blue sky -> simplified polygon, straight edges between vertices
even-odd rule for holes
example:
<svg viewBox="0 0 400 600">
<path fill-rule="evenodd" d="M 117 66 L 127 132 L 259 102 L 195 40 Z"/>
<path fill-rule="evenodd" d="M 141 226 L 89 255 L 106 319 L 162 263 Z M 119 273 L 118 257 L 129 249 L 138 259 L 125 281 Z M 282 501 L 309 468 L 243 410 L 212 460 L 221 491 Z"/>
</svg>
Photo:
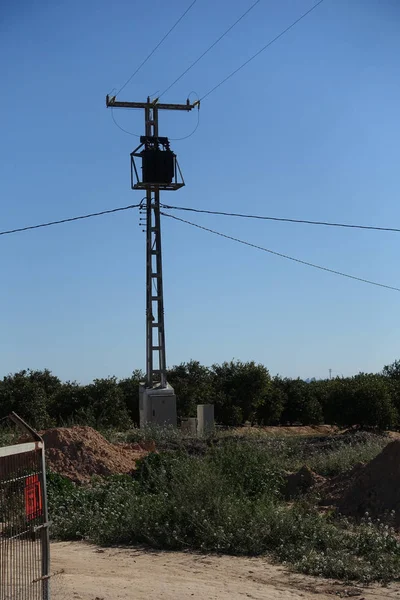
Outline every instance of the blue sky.
<svg viewBox="0 0 400 600">
<path fill-rule="evenodd" d="M 197 134 L 174 144 L 187 184 L 181 191 L 164 193 L 166 203 L 218 210 L 248 212 L 274 216 L 400 226 L 398 149 L 400 92 L 400 6 L 396 0 L 326 0 L 314 12 L 203 102 Z M 1 230 L 140 202 L 141 193 L 130 191 L 129 155 L 137 140 L 116 128 L 105 105 L 105 93 L 120 87 L 188 5 L 188 0 L 149 3 L 63 0 L 6 3 L 0 9 L 1 82 L 0 111 L 1 133 L 0 156 Z M 398 307 L 400 294 L 311 269 L 164 219 L 163 227 L 168 365 L 195 358 L 206 364 L 236 358 L 264 363 L 272 373 L 302 377 L 327 377 L 329 367 L 347 376 L 360 371 L 376 371 L 400 356 Z M 1 309 L 0 376 L 24 368 L 49 368 L 62 378 L 83 381 L 114 374 L 121 378 L 145 364 L 145 245 L 136 210 L 41 230 L 0 237 Z M 190 215 L 193 221 L 279 252 L 390 285 L 399 286 L 398 263 L 399 234 L 336 229 L 281 223 L 246 221 L 206 215 Z M 253 0 L 199 0 L 169 38 L 120 95 L 121 100 L 142 100 L 168 85 L 251 4 Z M 166 101 L 183 102 L 192 90 L 201 96 L 311 6 L 310 0 L 264 0 L 164 97 Z M 184 136 L 196 126 L 196 113 L 161 114 L 160 134 L 175 138 Z M 140 111 L 114 111 L 120 126 L 141 134 L 144 120 Z"/>
</svg>

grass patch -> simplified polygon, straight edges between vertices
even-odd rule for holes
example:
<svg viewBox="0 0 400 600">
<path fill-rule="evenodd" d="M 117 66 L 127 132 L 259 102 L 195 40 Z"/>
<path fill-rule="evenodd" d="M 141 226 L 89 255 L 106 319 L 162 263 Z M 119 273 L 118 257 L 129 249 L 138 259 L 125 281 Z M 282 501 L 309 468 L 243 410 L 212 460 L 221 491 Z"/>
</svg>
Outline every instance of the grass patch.
<svg viewBox="0 0 400 600">
<path fill-rule="evenodd" d="M 267 454 L 270 466 L 286 471 L 295 471 L 305 464 L 320 475 L 329 476 L 340 474 L 350 469 L 359 462 L 367 462 L 376 456 L 390 441 L 388 436 L 365 432 L 353 432 L 332 436 L 287 436 L 271 435 L 260 429 L 252 428 L 230 431 L 217 431 L 211 435 L 200 438 L 172 427 L 162 427 L 151 424 L 142 429 L 132 429 L 122 433 L 111 430 L 102 432 L 110 442 L 131 442 L 144 444 L 154 441 L 158 450 L 183 451 L 192 454 L 206 454 L 210 449 L 236 446 L 252 456 L 257 455 L 257 459 L 264 461 Z M 244 452 L 238 450 L 235 455 Z M 228 451 L 229 456 L 233 455 Z"/>
<path fill-rule="evenodd" d="M 113 443 L 118 442 L 143 443 L 154 442 L 159 443 L 168 442 L 179 443 L 189 436 L 176 427 L 166 425 L 164 426 L 149 423 L 142 428 L 133 428 L 123 432 L 119 432 L 114 430 L 102 431 L 102 434 Z"/>
<path fill-rule="evenodd" d="M 310 457 L 307 463 L 311 469 L 321 475 L 328 476 L 334 476 L 345 472 L 349 470 L 356 464 L 361 462 L 365 463 L 368 462 L 377 456 L 389 442 L 389 438 L 376 436 L 368 441 L 351 444 L 347 444 L 335 450 L 328 452 L 324 452 Z"/>
</svg>

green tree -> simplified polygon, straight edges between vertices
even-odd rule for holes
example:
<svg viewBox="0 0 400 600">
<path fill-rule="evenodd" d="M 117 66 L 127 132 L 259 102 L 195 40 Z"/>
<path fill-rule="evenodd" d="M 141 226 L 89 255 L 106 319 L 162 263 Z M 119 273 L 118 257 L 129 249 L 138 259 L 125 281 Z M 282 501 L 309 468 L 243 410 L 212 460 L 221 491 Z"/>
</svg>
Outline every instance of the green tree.
<svg viewBox="0 0 400 600">
<path fill-rule="evenodd" d="M 286 394 L 280 386 L 275 384 L 277 378 L 273 378 L 269 385 L 266 387 L 262 403 L 260 403 L 256 412 L 257 419 L 257 423 L 261 425 L 270 426 L 278 425 L 280 422 L 287 398 Z"/>
<path fill-rule="evenodd" d="M 318 424 L 323 423 L 323 414 L 321 405 L 315 392 L 315 388 L 310 384 L 300 379 L 276 378 L 276 385 L 280 386 L 286 397 L 284 409 L 282 413 L 281 420 L 283 424 L 288 423 L 293 424 L 298 422 L 303 425 Z"/>
<path fill-rule="evenodd" d="M 122 393 L 125 405 L 131 420 L 135 425 L 139 425 L 139 385 L 145 381 L 145 374 L 140 370 L 135 370 L 130 378 L 123 379 L 118 382 L 118 387 Z"/>
<path fill-rule="evenodd" d="M 33 428 L 40 429 L 50 426 L 53 422 L 49 413 L 49 408 L 53 397 L 62 386 L 61 381 L 48 370 L 40 371 L 23 370 L 12 375 L 5 376 L 0 386 L 0 416 L 3 417 L 14 411 L 29 423 Z"/>
<path fill-rule="evenodd" d="M 115 377 L 96 379 L 90 385 L 80 385 L 75 382 L 67 382 L 55 397 L 51 408 L 57 416 L 57 425 L 63 426 L 80 425 L 86 425 L 100 429 L 107 428 L 128 429 L 132 424 L 132 420 L 126 405 L 124 394 Z"/>
<path fill-rule="evenodd" d="M 393 380 L 396 380 L 400 381 L 400 360 L 395 360 L 393 363 L 384 367 L 382 373 L 384 376 L 389 378 Z"/>
<path fill-rule="evenodd" d="M 271 384 L 271 378 L 269 372 L 263 365 L 257 364 L 253 361 L 249 362 L 231 361 L 220 365 L 214 364 L 211 369 L 214 397 L 216 420 L 223 425 L 237 426 L 246 421 L 254 421 L 257 417 L 257 412 L 264 403 Z"/>
<path fill-rule="evenodd" d="M 115 377 L 100 379 L 95 379 L 94 382 L 86 387 L 85 391 L 87 395 L 87 415 L 93 419 L 95 428 L 115 428 L 123 430 L 132 426 L 132 423 L 129 412 L 125 403 L 125 398 L 122 390 L 118 385 Z"/>
<path fill-rule="evenodd" d="M 198 361 L 191 360 L 187 363 L 183 363 L 170 369 L 167 374 L 168 381 L 174 388 L 175 393 L 177 397 L 177 410 L 179 418 L 196 416 L 196 408 L 197 404 L 205 404 L 213 401 L 213 390 L 211 373 L 209 368 L 201 365 Z"/>
<path fill-rule="evenodd" d="M 383 430 L 396 426 L 398 418 L 397 412 L 392 402 L 390 387 L 382 376 L 373 374 L 363 374 L 361 373 L 354 378 L 356 384 L 354 398 L 356 421 L 362 426 L 377 427 Z"/>
<path fill-rule="evenodd" d="M 397 424 L 398 416 L 397 411 L 392 401 L 390 384 L 380 375 L 359 373 L 356 377 L 336 380 L 329 398 L 329 403 L 327 407 L 327 413 L 330 423 L 335 423 L 342 426 L 350 426 L 357 425 L 363 427 L 377 427 L 381 429 L 387 429 L 393 427 Z"/>
<path fill-rule="evenodd" d="M 88 424 L 85 421 L 85 412 L 90 402 L 85 386 L 80 385 L 76 382 L 68 382 L 62 385 L 60 389 L 54 394 L 49 405 L 49 412 L 52 419 L 58 426 L 70 426 L 76 424 Z"/>
<path fill-rule="evenodd" d="M 393 363 L 384 367 L 382 373 L 386 380 L 390 391 L 392 402 L 399 416 L 400 414 L 400 360 L 395 360 Z"/>
</svg>

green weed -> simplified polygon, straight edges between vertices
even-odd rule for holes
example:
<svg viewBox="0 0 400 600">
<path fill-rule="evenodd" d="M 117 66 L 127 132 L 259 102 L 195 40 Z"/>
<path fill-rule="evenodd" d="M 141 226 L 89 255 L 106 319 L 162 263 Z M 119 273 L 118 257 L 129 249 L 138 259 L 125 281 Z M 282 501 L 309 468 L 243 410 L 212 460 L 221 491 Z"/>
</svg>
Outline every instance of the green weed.
<svg viewBox="0 0 400 600">
<path fill-rule="evenodd" d="M 267 555 L 304 573 L 348 580 L 387 581 L 400 577 L 400 546 L 394 533 L 389 526 L 369 521 L 356 525 L 342 519 L 322 515 L 309 503 L 300 501 L 289 507 L 281 499 L 280 491 L 283 479 L 283 467 L 293 466 L 298 459 L 292 454 L 296 444 L 275 440 L 265 446 L 230 439 L 219 445 L 211 446 L 204 456 L 190 455 L 183 449 L 152 454 L 139 461 L 135 478 L 123 476 L 94 480 L 90 486 L 76 486 L 57 476 L 49 476 L 49 497 L 53 536 L 59 539 L 86 539 L 99 544 L 144 544 L 163 549 L 187 549 L 243 555 Z M 322 470 L 331 469 L 335 471 L 359 459 L 360 451 L 372 453 L 373 447 L 368 443 L 366 449 L 339 449 L 330 464 L 326 455 L 317 466 Z"/>
<path fill-rule="evenodd" d="M 385 437 L 377 437 L 364 443 L 348 444 L 330 452 L 316 454 L 309 459 L 307 463 L 311 469 L 321 475 L 327 476 L 331 476 L 343 473 L 349 470 L 356 464 L 362 462 L 368 462 L 377 456 L 388 443 L 390 440 Z"/>
</svg>

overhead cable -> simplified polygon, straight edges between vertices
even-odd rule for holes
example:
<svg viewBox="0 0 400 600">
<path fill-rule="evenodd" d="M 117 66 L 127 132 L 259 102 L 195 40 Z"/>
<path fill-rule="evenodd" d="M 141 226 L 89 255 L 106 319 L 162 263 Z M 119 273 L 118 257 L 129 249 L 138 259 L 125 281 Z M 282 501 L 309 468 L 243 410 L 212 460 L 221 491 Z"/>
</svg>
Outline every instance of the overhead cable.
<svg viewBox="0 0 400 600">
<path fill-rule="evenodd" d="M 249 219 L 263 220 L 304 224 L 344 228 L 368 230 L 384 231 L 400 233 L 400 228 L 374 226 L 353 224 L 310 220 L 276 217 L 228 212 L 194 208 L 161 204 L 162 208 L 170 210 L 178 210 L 203 214 L 207 214 L 242 218 Z"/>
<path fill-rule="evenodd" d="M 258 56 L 284 35 L 290 30 L 319 6 L 325 0 L 320 0 L 282 31 L 248 59 L 232 72 L 216 85 L 212 88 L 204 95 L 199 99 L 202 101 L 216 90 L 236 74 Z"/>
<path fill-rule="evenodd" d="M 195 126 L 192 131 L 188 134 L 184 136 L 177 138 L 168 138 L 172 141 L 182 141 L 187 139 L 193 136 L 196 132 L 199 127 L 200 123 L 200 112 L 199 107 L 198 105 L 197 116 L 197 122 Z"/>
<path fill-rule="evenodd" d="M 139 138 L 141 137 L 140 135 L 133 132 L 128 131 L 128 130 L 123 128 L 116 120 L 114 114 L 114 110 L 115 109 L 111 108 L 111 116 L 114 123 L 121 131 L 129 135 Z"/>
<path fill-rule="evenodd" d="M 182 14 L 174 24 L 142 62 L 128 79 L 118 91 L 116 94 L 116 96 L 121 92 L 142 68 L 153 55 L 156 51 L 168 37 L 177 26 L 191 9 L 198 0 L 193 0 L 191 3 Z"/>
<path fill-rule="evenodd" d="M 0 236 L 1 236 L 42 228 L 65 223 L 76 221 L 118 212 L 140 207 L 140 204 L 135 204 L 103 211 L 65 219 L 43 223 L 35 225 L 18 228 L 6 231 L 1 231 Z"/>
<path fill-rule="evenodd" d="M 256 0 L 236 21 L 215 40 L 195 61 L 193 61 L 172 83 L 157 97 L 160 98 L 165 94 L 181 79 L 203 58 L 234 28 L 237 25 L 258 5 L 261 0 Z"/>
<path fill-rule="evenodd" d="M 278 252 L 266 248 L 217 231 L 180 218 L 170 214 L 162 212 L 162 215 L 175 220 L 189 225 L 213 234 L 262 251 L 276 256 L 323 271 L 375 286 L 388 289 L 395 291 L 400 292 L 400 288 L 369 280 L 338 271 L 312 263 Z"/>
<path fill-rule="evenodd" d="M 400 228 L 395 228 L 363 225 L 318 221 L 284 218 L 228 212 L 169 205 L 162 203 L 159 205 L 165 210 L 177 210 L 197 213 L 200 214 L 206 214 L 252 219 L 294 223 L 346 228 L 366 230 L 386 231 L 400 233 Z M 60 224 L 118 212 L 140 207 L 143 204 L 136 204 L 84 215 L 40 224 L 36 225 L 18 228 L 6 231 L 0 231 L 0 236 Z"/>
</svg>

